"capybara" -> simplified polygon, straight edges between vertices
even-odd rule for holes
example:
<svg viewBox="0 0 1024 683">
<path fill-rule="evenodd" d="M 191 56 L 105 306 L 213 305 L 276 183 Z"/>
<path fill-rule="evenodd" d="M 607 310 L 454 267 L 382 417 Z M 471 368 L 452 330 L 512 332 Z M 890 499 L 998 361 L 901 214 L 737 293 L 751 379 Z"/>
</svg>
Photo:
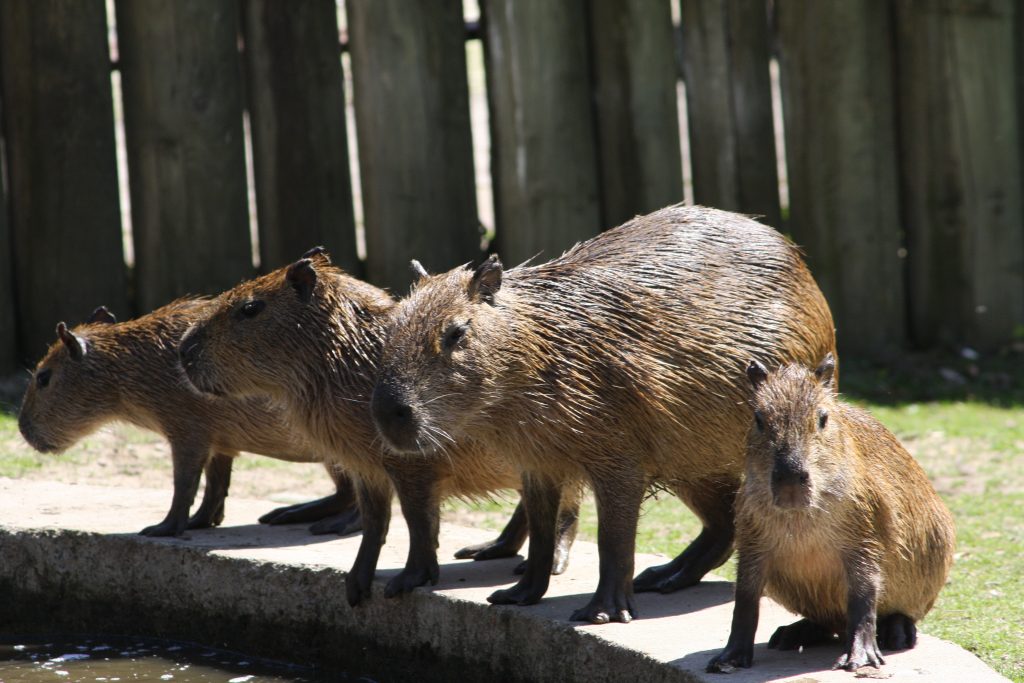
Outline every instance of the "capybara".
<svg viewBox="0 0 1024 683">
<path fill-rule="evenodd" d="M 326 253 L 318 247 L 290 266 L 241 284 L 216 298 L 208 316 L 193 327 L 181 342 L 180 353 L 187 374 L 199 389 L 226 396 L 268 395 L 281 404 L 289 421 L 309 442 L 341 464 L 354 481 L 363 524 L 363 539 L 346 583 L 347 598 L 353 606 L 369 596 L 378 557 L 390 523 L 392 490 L 396 491 L 410 532 L 410 548 L 406 568 L 390 580 L 384 592 L 389 597 L 438 579 L 439 569 L 436 556 L 440 500 L 451 495 L 473 497 L 520 486 L 517 473 L 507 460 L 473 444 L 456 447 L 439 431 L 424 436 L 424 443 L 444 455 L 418 463 L 406 457 L 387 456 L 382 450 L 369 413 L 369 401 L 376 377 L 386 318 L 395 302 L 385 291 L 353 278 L 332 265 Z M 497 541 L 463 550 L 458 556 L 484 559 L 514 555 L 525 538 L 526 516 L 519 511 Z M 562 536 L 560 566 L 548 569 L 563 570 L 575 530 L 576 502 L 565 506 L 566 533 Z"/>
<path fill-rule="evenodd" d="M 735 358 L 739 351 L 773 360 L 815 362 L 836 345 L 830 310 L 794 245 L 775 230 L 736 214 L 699 207 L 674 206 L 640 217 L 578 245 L 548 263 L 506 271 L 493 255 L 476 268 L 457 268 L 445 274 L 421 278 L 393 314 L 371 407 L 383 440 L 394 452 L 415 454 L 419 463 L 433 433 L 460 443 L 468 439 L 485 443 L 524 470 L 524 498 L 531 536 L 528 568 L 518 585 L 491 595 L 491 602 L 528 604 L 539 600 L 548 587 L 555 492 L 563 480 L 583 477 L 593 486 L 599 517 L 600 578 L 596 594 L 572 619 L 597 622 L 632 619 L 634 546 L 639 507 L 649 484 L 671 488 L 701 519 L 705 528 L 689 548 L 668 564 L 648 569 L 636 579 L 636 589 L 668 591 L 694 584 L 731 554 L 733 539 L 733 499 L 742 475 L 748 418 L 744 405 L 750 391 Z"/>
<path fill-rule="evenodd" d="M 946 579 L 952 560 L 956 536 L 952 517 L 916 461 L 884 426 L 863 410 L 840 401 L 833 385 L 834 360 L 829 354 L 813 372 L 803 365 L 790 364 L 770 374 L 757 360 L 750 363 L 746 372 L 754 388 L 745 481 L 736 499 L 738 570 L 732 631 L 725 649 L 708 663 L 708 671 L 751 666 L 760 597 L 765 593 L 805 619 L 776 630 L 768 646 L 789 649 L 831 640 L 836 633 L 844 637 L 843 653 L 832 667 L 850 669 L 884 664 L 880 649 L 907 649 L 916 643 L 916 624 L 931 608 Z"/>
<path fill-rule="evenodd" d="M 213 527 L 222 523 L 233 459 L 241 450 L 296 462 L 323 462 L 321 457 L 290 431 L 277 411 L 264 400 L 230 400 L 197 393 L 183 376 L 176 349 L 178 340 L 209 303 L 201 298 L 184 298 L 134 320 L 119 323 L 105 307 L 97 308 L 86 323 L 69 330 L 63 322 L 57 326 L 58 338 L 37 366 L 22 402 L 19 418 L 20 431 L 31 446 L 42 452 L 62 452 L 107 423 L 119 420 L 163 434 L 168 440 L 172 451 L 174 494 L 166 519 L 141 531 L 148 536 L 180 535 L 184 530 Z M 279 509 L 263 517 L 281 522 L 322 521 L 313 531 L 344 533 L 360 529 L 352 483 L 331 464 L 326 465 L 336 485 L 336 493 L 313 503 Z M 207 478 L 202 503 L 191 519 L 189 513 L 204 468 Z"/>
</svg>

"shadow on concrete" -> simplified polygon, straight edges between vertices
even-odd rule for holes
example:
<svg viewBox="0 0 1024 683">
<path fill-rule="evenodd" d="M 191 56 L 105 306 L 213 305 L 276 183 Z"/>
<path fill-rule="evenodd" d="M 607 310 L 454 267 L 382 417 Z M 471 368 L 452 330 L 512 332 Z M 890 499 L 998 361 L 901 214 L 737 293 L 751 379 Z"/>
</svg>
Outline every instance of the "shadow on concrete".
<svg viewBox="0 0 1024 683">
<path fill-rule="evenodd" d="M 343 537 L 334 534 L 314 535 L 309 532 L 309 524 L 304 523 L 271 526 L 259 524 L 214 527 L 209 529 L 189 530 L 179 537 L 145 537 L 135 533 L 117 533 L 110 536 L 134 537 L 154 542 L 179 545 L 202 550 L 222 550 L 248 548 L 276 548 L 308 546 L 324 543 L 354 536 L 358 533 Z"/>
</svg>

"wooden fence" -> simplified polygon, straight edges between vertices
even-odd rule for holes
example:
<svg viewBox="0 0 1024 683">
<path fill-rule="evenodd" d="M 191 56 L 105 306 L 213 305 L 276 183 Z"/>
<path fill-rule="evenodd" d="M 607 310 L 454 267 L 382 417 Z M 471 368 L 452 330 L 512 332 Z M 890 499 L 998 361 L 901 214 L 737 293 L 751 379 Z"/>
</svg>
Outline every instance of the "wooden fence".
<svg viewBox="0 0 1024 683">
<path fill-rule="evenodd" d="M 485 58 L 495 238 L 489 246 L 513 264 L 540 253 L 543 258 L 630 217 L 683 199 L 685 163 L 696 202 L 760 215 L 801 243 L 835 314 L 843 353 L 878 355 L 915 347 L 967 345 L 990 350 L 1013 339 L 1024 328 L 1024 221 L 1021 198 L 1024 8 L 1010 0 L 481 0 L 482 21 L 467 27 L 460 0 L 348 0 L 343 17 L 355 92 L 345 93 L 335 0 L 115 0 L 111 17 L 103 0 L 3 0 L 0 4 L 0 109 L 3 121 L 4 211 L 0 211 L 0 369 L 13 369 L 40 356 L 58 320 L 78 321 L 101 302 L 127 318 L 186 293 L 215 293 L 255 273 L 248 197 L 246 135 L 250 138 L 261 269 L 283 266 L 311 245 L 325 244 L 342 267 L 401 293 L 409 283 L 408 260 L 416 256 L 431 270 L 445 269 L 482 255 L 477 185 L 467 79 L 466 40 L 482 40 Z M 118 174 L 113 76 L 121 86 L 134 262 L 126 266 Z M 345 98 L 354 101 L 359 175 L 352 177 Z M 682 157 L 678 80 L 685 79 L 685 150 Z M 771 64 L 777 58 L 782 99 L 773 106 Z M 784 115 L 785 149 L 778 146 L 772 115 Z M 365 259 L 357 257 L 357 222 L 365 227 Z M 780 154 L 789 204 L 780 204 Z M 353 185 L 358 177 L 362 211 L 354 211 Z M 107 40 L 116 25 L 116 55 Z"/>
</svg>

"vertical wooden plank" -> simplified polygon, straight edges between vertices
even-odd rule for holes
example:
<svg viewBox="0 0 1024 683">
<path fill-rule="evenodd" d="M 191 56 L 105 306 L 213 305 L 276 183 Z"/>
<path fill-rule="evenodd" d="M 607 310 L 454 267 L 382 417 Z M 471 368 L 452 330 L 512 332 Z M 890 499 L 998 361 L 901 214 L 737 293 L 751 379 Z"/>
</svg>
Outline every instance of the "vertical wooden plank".
<svg viewBox="0 0 1024 683">
<path fill-rule="evenodd" d="M 810 265 L 831 306 L 842 351 L 881 356 L 898 348 L 904 343 L 906 326 L 903 260 L 898 198 L 892 75 L 891 22 L 886 2 L 851 3 L 840 0 L 779 0 L 777 8 L 791 210 L 789 226 L 795 241 L 805 247 Z"/>
<path fill-rule="evenodd" d="M 694 195 L 696 203 L 759 215 L 765 223 L 781 228 L 778 180 L 772 112 L 767 11 L 765 1 L 754 0 L 682 0 L 683 49 Z"/>
<path fill-rule="evenodd" d="M 214 293 L 230 287 L 252 273 L 242 119 L 242 81 L 238 51 L 239 9 L 236 0 L 118 0 L 116 5 L 124 100 L 136 265 L 136 282 L 141 310 L 149 310 L 185 293 Z"/>
<path fill-rule="evenodd" d="M 485 42 L 492 135 L 492 174 L 494 182 L 498 248 L 505 263 L 513 265 L 538 255 L 542 260 L 554 257 L 574 243 L 598 233 L 601 221 L 595 126 L 591 104 L 589 64 L 585 28 L 587 17 L 583 0 L 486 0 L 482 5 L 486 27 Z"/>
<path fill-rule="evenodd" d="M 367 246 L 367 279 L 402 293 L 411 281 L 409 260 L 416 257 L 430 270 L 443 270 L 478 256 L 480 235 L 477 215 L 469 113 L 462 9 L 459 0 L 350 0 L 346 3 L 349 27 L 356 121 Z"/>
<path fill-rule="evenodd" d="M 334 0 L 246 0 L 243 5 L 247 86 L 251 122 L 261 262 L 266 271 L 295 259 L 310 247 L 321 244 L 329 248 L 334 262 L 349 271 L 359 273 L 346 132 L 345 107 L 336 10 Z"/>
<path fill-rule="evenodd" d="M 681 201 L 683 194 L 672 21 L 669 0 L 654 0 L 639 3 L 628 0 L 591 0 L 590 5 L 591 39 L 601 178 L 602 218 L 604 227 L 615 226 L 635 216 Z"/>
<path fill-rule="evenodd" d="M 0 182 L 0 376 L 14 371 L 18 366 L 19 360 L 15 311 L 15 285 L 11 255 L 13 245 L 8 224 L 8 205 L 4 188 Z M 3 120 L 2 98 L 0 98 L 0 121 Z"/>
<path fill-rule="evenodd" d="M 991 0 L 969 3 L 941 0 L 919 1 L 901 0 L 897 3 L 901 166 L 909 251 L 911 305 L 914 340 L 921 345 L 965 344 L 987 349 L 1009 341 L 1024 320 L 1024 235 L 1021 199 L 1020 122 L 1016 97 L 1017 72 L 1015 40 L 1017 3 L 1010 0 Z"/>
<path fill-rule="evenodd" d="M 118 194 L 109 57 L 103 0 L 23 0 L 0 3 L 0 53 L 10 194 L 13 265 L 21 352 L 25 361 L 34 362 L 53 339 L 57 320 L 78 321 L 100 303 L 121 311 L 127 308 Z"/>
</svg>

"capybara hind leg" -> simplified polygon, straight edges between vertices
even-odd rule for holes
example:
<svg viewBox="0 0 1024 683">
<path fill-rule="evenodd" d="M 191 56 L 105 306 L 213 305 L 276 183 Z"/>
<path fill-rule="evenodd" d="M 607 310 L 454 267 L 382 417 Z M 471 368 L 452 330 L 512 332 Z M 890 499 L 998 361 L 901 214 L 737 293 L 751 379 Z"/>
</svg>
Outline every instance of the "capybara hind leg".
<svg viewBox="0 0 1024 683">
<path fill-rule="evenodd" d="M 314 524 L 309 530 L 314 534 L 322 534 L 337 533 L 342 536 L 360 529 L 351 527 L 354 521 L 358 526 L 358 509 L 354 487 L 348 476 L 339 468 L 332 463 L 325 463 L 325 467 L 335 484 L 336 492 L 325 497 L 304 503 L 281 507 L 267 513 L 259 518 L 259 523 L 275 525 L 281 524 L 326 522 L 322 525 Z"/>
<path fill-rule="evenodd" d="M 528 524 L 526 512 L 521 500 L 505 527 L 496 539 L 489 541 L 464 547 L 458 550 L 454 555 L 456 559 L 464 559 L 485 560 L 505 558 L 515 556 L 527 538 L 528 532 Z"/>
<path fill-rule="evenodd" d="M 228 494 L 233 462 L 233 454 L 215 453 L 210 459 L 205 468 L 205 484 L 203 497 L 200 507 L 188 521 L 187 529 L 198 529 L 214 527 L 220 525 L 224 518 L 225 512 L 225 500 Z"/>
<path fill-rule="evenodd" d="M 638 517 L 645 487 L 644 477 L 640 472 L 623 471 L 593 479 L 593 484 L 598 516 L 599 583 L 594 595 L 586 606 L 575 611 L 569 619 L 576 621 L 588 621 L 592 623 L 606 623 L 613 620 L 627 623 L 637 616 L 633 600 L 633 580 L 635 541 Z"/>
<path fill-rule="evenodd" d="M 900 613 L 894 613 L 878 619 L 877 624 L 877 640 L 881 649 L 894 651 L 910 649 L 915 647 L 917 639 L 917 631 L 915 622 L 909 617 Z"/>
<path fill-rule="evenodd" d="M 677 487 L 677 495 L 694 511 L 704 524 L 704 528 L 695 540 L 678 556 L 668 563 L 647 569 L 634 579 L 634 591 L 656 591 L 667 593 L 696 585 L 706 573 L 722 565 L 732 553 L 735 531 L 733 515 L 733 503 L 738 485 L 732 481 L 703 482 L 685 487 Z"/>
<path fill-rule="evenodd" d="M 530 536 L 530 550 L 526 568 L 519 581 L 512 588 L 497 590 L 486 599 L 493 604 L 510 604 L 527 605 L 537 603 L 547 590 L 553 566 L 561 491 L 559 486 L 545 477 L 527 473 L 523 478 L 523 502 L 527 516 Z"/>
<path fill-rule="evenodd" d="M 568 567 L 571 550 L 578 530 L 580 495 L 578 489 L 567 494 L 563 491 L 562 503 L 559 512 L 555 549 L 551 574 L 559 575 L 565 572 Z M 514 574 L 521 575 L 525 572 L 528 565 L 528 560 L 524 560 L 515 567 Z"/>
<path fill-rule="evenodd" d="M 769 640 L 767 647 L 771 649 L 786 650 L 794 650 L 804 647 L 810 647 L 824 644 L 834 641 L 835 637 L 834 629 L 819 624 L 808 619 L 802 619 L 791 624 L 777 628 Z"/>
<path fill-rule="evenodd" d="M 323 518 L 309 526 L 309 530 L 312 535 L 330 535 L 347 536 L 362 530 L 362 519 L 358 506 L 352 505 L 339 514 Z"/>
<path fill-rule="evenodd" d="M 410 468 L 396 469 L 391 474 L 408 528 L 410 541 L 406 565 L 397 575 L 390 579 L 385 589 L 385 596 L 390 597 L 409 592 L 415 588 L 427 584 L 436 585 L 439 578 L 439 569 L 437 554 L 440 518 L 440 498 L 435 483 L 438 478 L 432 472 Z"/>
<path fill-rule="evenodd" d="M 346 598 L 352 607 L 370 597 L 372 584 L 380 552 L 387 535 L 391 513 L 391 490 L 386 484 L 357 481 L 356 489 L 363 522 L 363 533 L 356 559 L 346 579 Z"/>
<path fill-rule="evenodd" d="M 171 507 L 163 521 L 158 524 L 144 528 L 139 534 L 147 536 L 177 536 L 182 534 L 187 527 L 189 511 L 196 495 L 204 463 L 209 454 L 208 448 L 199 449 L 176 446 L 172 443 L 172 458 L 174 474 L 174 490 Z"/>
</svg>

